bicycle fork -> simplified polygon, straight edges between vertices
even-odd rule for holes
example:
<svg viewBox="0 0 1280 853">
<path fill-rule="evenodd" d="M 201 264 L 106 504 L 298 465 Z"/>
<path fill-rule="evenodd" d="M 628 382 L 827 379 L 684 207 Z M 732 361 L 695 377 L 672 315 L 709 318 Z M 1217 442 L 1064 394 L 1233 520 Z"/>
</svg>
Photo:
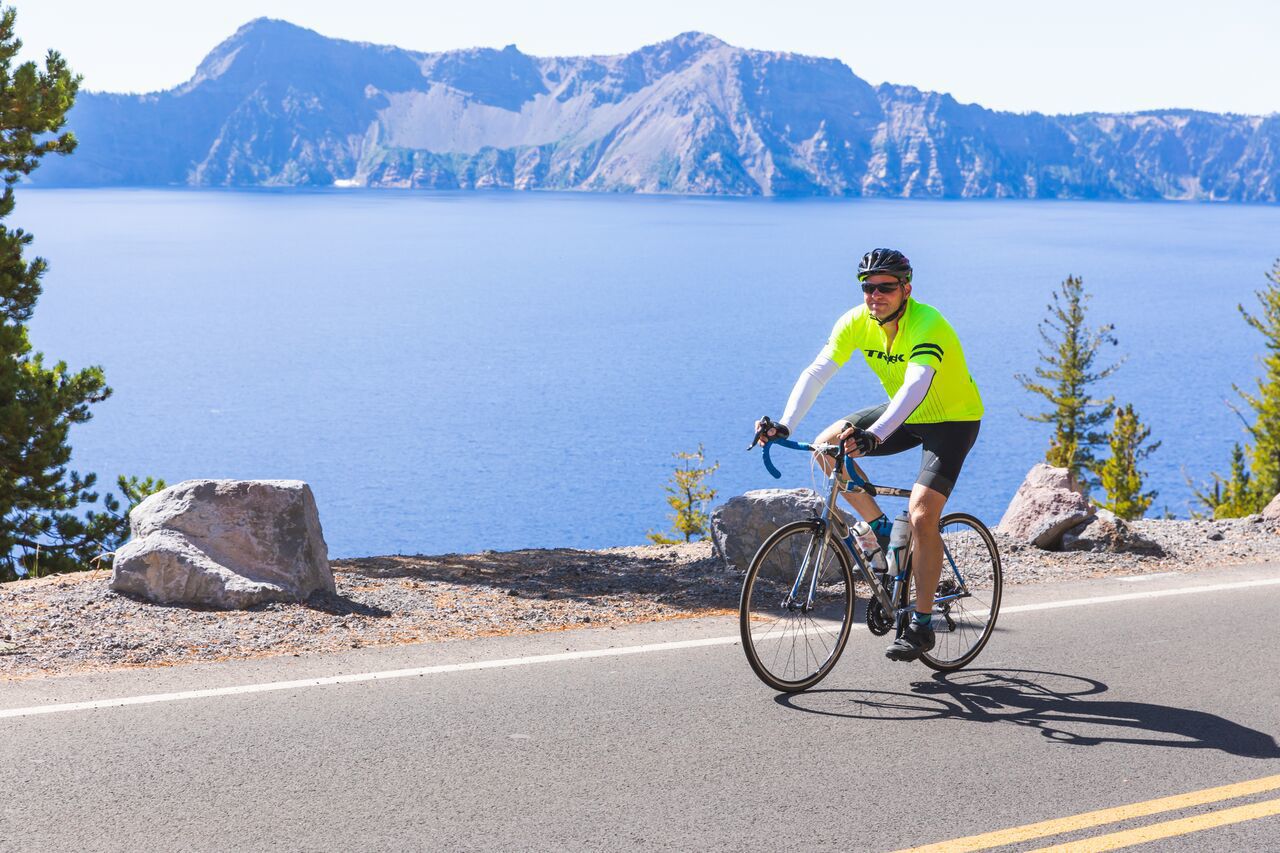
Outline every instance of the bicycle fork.
<svg viewBox="0 0 1280 853">
<path fill-rule="evenodd" d="M 829 538 L 829 532 L 824 524 L 821 536 L 811 538 L 795 580 L 791 589 L 783 602 L 783 607 L 793 612 L 798 607 L 802 613 L 808 613 L 813 604 L 816 593 L 818 577 Z M 808 586 L 803 603 L 797 604 L 806 576 L 808 576 Z"/>
</svg>

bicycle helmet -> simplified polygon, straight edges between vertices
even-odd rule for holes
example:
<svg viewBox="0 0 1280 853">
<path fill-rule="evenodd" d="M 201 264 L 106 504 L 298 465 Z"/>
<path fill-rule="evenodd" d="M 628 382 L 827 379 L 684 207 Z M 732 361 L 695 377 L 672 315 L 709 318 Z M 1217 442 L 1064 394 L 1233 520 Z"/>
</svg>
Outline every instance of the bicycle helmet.
<svg viewBox="0 0 1280 853">
<path fill-rule="evenodd" d="M 858 280 L 862 281 L 874 274 L 884 274 L 893 275 L 909 283 L 912 277 L 912 269 L 909 259 L 901 252 L 897 250 L 884 248 L 877 248 L 865 254 L 860 263 L 857 275 Z"/>
<path fill-rule="evenodd" d="M 908 258 L 898 250 L 883 248 L 876 248 L 864 255 L 859 266 L 857 277 L 861 281 L 874 274 L 884 274 L 896 276 L 902 283 L 911 283 L 912 269 Z M 883 319 L 872 317 L 882 326 L 898 319 L 906 309 L 907 301 L 905 298 L 896 311 Z"/>
</svg>

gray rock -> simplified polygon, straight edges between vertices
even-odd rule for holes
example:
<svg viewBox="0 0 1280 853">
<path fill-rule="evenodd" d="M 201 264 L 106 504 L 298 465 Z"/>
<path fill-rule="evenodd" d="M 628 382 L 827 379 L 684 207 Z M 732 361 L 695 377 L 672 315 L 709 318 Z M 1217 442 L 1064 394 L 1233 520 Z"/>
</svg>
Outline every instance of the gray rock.
<svg viewBox="0 0 1280 853">
<path fill-rule="evenodd" d="M 746 572 L 752 558 L 765 538 L 786 523 L 820 514 L 823 506 L 823 499 L 810 489 L 766 489 L 751 491 L 731 499 L 713 511 L 711 519 L 711 536 L 714 552 L 736 570 Z"/>
<path fill-rule="evenodd" d="M 1017 541 L 1025 542 L 1046 550 L 1056 550 L 1065 532 L 1091 518 L 1095 513 L 1095 508 L 1080 491 L 1079 485 L 1066 469 L 1055 468 L 1042 463 L 1033 466 L 1012 499 L 997 528 L 1002 533 Z"/>
<path fill-rule="evenodd" d="M 1062 536 L 1061 549 L 1065 551 L 1097 551 L 1124 552 L 1160 555 L 1164 553 L 1163 548 L 1157 543 L 1140 535 L 1125 521 L 1103 508 L 1093 518 L 1066 531 Z"/>
<path fill-rule="evenodd" d="M 1224 535 L 1222 531 L 1218 529 L 1211 529 L 1207 534 L 1207 539 L 1214 541 L 1221 541 L 1224 539 Z"/>
<path fill-rule="evenodd" d="M 1083 487 L 1069 469 L 1054 467 L 1041 463 L 1032 467 L 1024 479 L 1023 485 L 1029 488 L 1060 489 L 1071 491 L 1084 496 Z"/>
<path fill-rule="evenodd" d="M 1269 520 L 1280 520 L 1280 494 L 1276 494 L 1263 510 L 1261 514 L 1264 519 Z"/>
<path fill-rule="evenodd" d="M 295 480 L 188 480 L 148 497 L 130 512 L 131 540 L 116 551 L 110 587 L 117 592 L 132 593 L 162 604 L 183 604 L 238 610 L 269 601 L 302 601 L 314 592 L 335 593 L 335 587 L 314 497 L 308 484 Z"/>
</svg>

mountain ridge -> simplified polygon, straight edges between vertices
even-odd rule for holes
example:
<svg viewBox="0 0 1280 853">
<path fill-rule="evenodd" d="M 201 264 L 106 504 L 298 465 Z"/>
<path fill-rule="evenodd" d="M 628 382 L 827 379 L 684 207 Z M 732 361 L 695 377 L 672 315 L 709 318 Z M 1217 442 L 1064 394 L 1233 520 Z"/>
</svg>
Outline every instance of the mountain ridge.
<svg viewBox="0 0 1280 853">
<path fill-rule="evenodd" d="M 689 31 L 629 53 L 571 57 L 532 57 L 513 45 L 428 53 L 328 37 L 279 19 L 256 18 L 206 54 L 189 80 L 171 89 L 143 95 L 83 93 L 67 123 L 83 143 L 74 157 L 46 162 L 32 183 L 50 186 L 355 186 L 453 189 L 502 188 L 744 195 L 810 195 L 960 198 L 1103 198 L 1277 201 L 1280 193 L 1280 116 L 1247 116 L 1182 109 L 1056 115 L 1000 112 L 904 84 L 868 84 L 840 60 L 734 47 L 708 33 Z"/>
</svg>

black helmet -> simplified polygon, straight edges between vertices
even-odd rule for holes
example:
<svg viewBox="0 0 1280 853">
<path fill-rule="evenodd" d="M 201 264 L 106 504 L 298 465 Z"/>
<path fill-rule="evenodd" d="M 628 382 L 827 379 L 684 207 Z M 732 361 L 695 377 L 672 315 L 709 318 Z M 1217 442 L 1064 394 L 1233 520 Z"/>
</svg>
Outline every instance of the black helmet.
<svg viewBox="0 0 1280 853">
<path fill-rule="evenodd" d="M 907 282 L 911 282 L 912 274 L 912 268 L 908 258 L 901 252 L 893 249 L 877 248 L 865 254 L 862 259 L 858 269 L 857 278 L 861 281 L 874 274 L 884 274 L 893 275 Z"/>
</svg>

